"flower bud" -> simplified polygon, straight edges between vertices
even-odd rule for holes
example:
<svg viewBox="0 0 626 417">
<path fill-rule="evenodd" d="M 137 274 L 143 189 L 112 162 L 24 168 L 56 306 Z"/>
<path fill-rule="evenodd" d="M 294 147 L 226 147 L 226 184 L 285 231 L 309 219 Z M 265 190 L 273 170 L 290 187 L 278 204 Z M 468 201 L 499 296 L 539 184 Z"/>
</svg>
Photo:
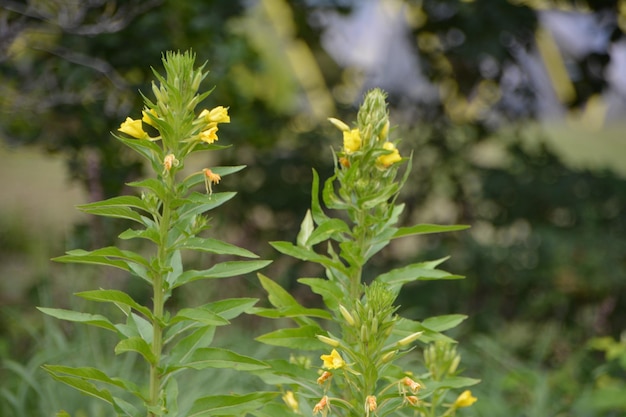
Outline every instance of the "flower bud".
<svg viewBox="0 0 626 417">
<path fill-rule="evenodd" d="M 382 356 L 381 361 L 382 363 L 386 363 L 392 360 L 395 355 L 396 355 L 398 351 L 397 350 L 393 350 L 393 351 L 388 352 Z"/>
<path fill-rule="evenodd" d="M 354 326 L 355 325 L 355 321 L 353 317 L 350 313 L 343 305 L 339 305 L 339 310 L 341 314 L 346 321 L 350 326 Z"/>
<path fill-rule="evenodd" d="M 423 333 L 424 332 L 420 331 L 405 337 L 397 342 L 397 346 L 402 347 L 408 345 L 418 339 Z"/>
<path fill-rule="evenodd" d="M 330 117 L 332 118 L 328 118 L 329 122 L 330 122 L 341 131 L 346 132 L 350 131 L 350 127 L 342 121 L 338 119 L 334 118 Z"/>
<path fill-rule="evenodd" d="M 339 341 L 335 340 L 323 335 L 317 335 L 316 337 L 322 342 L 332 347 L 339 347 L 340 343 Z"/>
</svg>

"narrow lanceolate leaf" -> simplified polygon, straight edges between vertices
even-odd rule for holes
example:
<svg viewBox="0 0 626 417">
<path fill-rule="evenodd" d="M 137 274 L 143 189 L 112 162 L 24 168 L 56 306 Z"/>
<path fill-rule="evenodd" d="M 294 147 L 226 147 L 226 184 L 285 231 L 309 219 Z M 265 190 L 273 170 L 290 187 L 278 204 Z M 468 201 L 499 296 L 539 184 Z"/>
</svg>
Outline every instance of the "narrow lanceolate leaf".
<svg viewBox="0 0 626 417">
<path fill-rule="evenodd" d="M 329 219 L 329 218 L 323 211 L 320 204 L 319 197 L 319 176 L 316 170 L 314 169 L 312 170 L 313 176 L 312 182 L 311 199 L 311 212 L 313 219 L 316 224 L 320 225 Z"/>
<path fill-rule="evenodd" d="M 173 324 L 184 321 L 191 321 L 203 325 L 208 325 L 217 326 L 229 324 L 229 321 L 217 314 L 209 310 L 198 307 L 199 308 L 189 308 L 181 309 L 169 323 Z"/>
<path fill-rule="evenodd" d="M 195 401 L 186 417 L 232 416 L 243 416 L 260 408 L 271 401 L 276 397 L 277 393 L 258 392 L 256 393 L 241 395 L 232 394 L 226 395 L 218 395 L 201 398 Z"/>
<path fill-rule="evenodd" d="M 343 241 L 342 235 L 350 232 L 350 228 L 345 222 L 339 219 L 329 219 L 318 226 L 312 233 L 306 243 L 308 246 L 312 246 L 321 242 L 325 241 L 330 238 L 332 238 L 337 241 Z"/>
<path fill-rule="evenodd" d="M 448 330 L 457 326 L 462 322 L 467 319 L 467 315 L 457 314 L 452 314 L 450 315 L 435 316 L 426 319 L 422 322 L 422 326 L 431 330 L 440 332 Z"/>
<path fill-rule="evenodd" d="M 268 294 L 268 300 L 274 307 L 279 308 L 289 307 L 294 306 L 298 306 L 300 305 L 294 297 L 287 291 L 278 284 L 268 277 L 260 273 L 257 274 L 257 275 L 262 286 Z"/>
<path fill-rule="evenodd" d="M 65 255 L 52 259 L 55 261 L 67 263 L 71 263 L 94 264 L 110 266 L 122 269 L 126 271 L 136 271 L 142 275 L 146 275 L 146 269 L 149 268 L 149 262 L 140 255 L 131 251 L 121 250 L 116 247 L 111 246 L 105 248 L 97 249 L 93 251 L 87 251 L 80 249 L 68 251 Z"/>
<path fill-rule="evenodd" d="M 297 240 L 296 241 L 298 246 L 305 247 L 309 249 L 311 245 L 307 245 L 307 240 L 308 242 L 310 236 L 314 229 L 314 225 L 310 210 L 307 211 L 303 220 L 301 223 L 300 230 L 297 236 Z"/>
<path fill-rule="evenodd" d="M 332 320 L 332 316 L 327 310 L 312 308 L 307 308 L 299 305 L 297 306 L 293 306 L 277 309 L 266 309 L 260 308 L 255 310 L 255 314 L 262 317 L 271 318 L 281 318 L 285 317 L 292 318 L 301 318 L 314 317 L 328 320 Z"/>
<path fill-rule="evenodd" d="M 326 279 L 316 278 L 299 278 L 298 282 L 309 286 L 313 292 L 321 296 L 329 309 L 333 310 L 337 308 L 342 301 L 340 298 L 342 295 L 342 291 L 338 285 L 334 282 Z"/>
<path fill-rule="evenodd" d="M 165 186 L 162 182 L 155 178 L 150 178 L 139 181 L 133 182 L 126 184 L 133 187 L 138 187 L 150 190 L 162 201 L 164 200 L 167 193 Z"/>
<path fill-rule="evenodd" d="M 100 389 L 90 382 L 81 378 L 73 377 L 72 376 L 58 375 L 52 373 L 51 375 L 56 381 L 62 382 L 83 393 L 90 396 L 97 398 L 106 402 L 113 405 L 114 400 L 111 394 L 108 390 L 104 389 Z"/>
<path fill-rule="evenodd" d="M 469 225 L 447 225 L 425 224 L 421 224 L 408 227 L 403 227 L 398 229 L 393 238 L 397 238 L 414 235 L 449 232 L 464 230 L 469 228 Z"/>
<path fill-rule="evenodd" d="M 236 193 L 232 192 L 214 193 L 210 195 L 197 193 L 195 192 L 186 197 L 189 203 L 184 205 L 180 210 L 180 218 L 183 219 L 189 216 L 201 214 L 205 212 L 221 205 L 233 198 Z"/>
<path fill-rule="evenodd" d="M 140 209 L 148 212 L 148 208 L 140 198 L 132 196 L 113 197 L 112 199 L 83 205 L 78 205 L 77 209 L 86 213 L 107 217 L 122 218 L 132 220 L 144 224 L 144 222 L 140 213 L 135 210 Z"/>
<path fill-rule="evenodd" d="M 284 254 L 301 260 L 314 262 L 330 268 L 335 268 L 339 269 L 343 267 L 341 263 L 319 254 L 312 250 L 296 246 L 289 242 L 279 241 L 281 242 L 270 242 L 270 245 L 280 252 Z"/>
<path fill-rule="evenodd" d="M 259 300 L 255 298 L 234 298 L 230 299 L 224 299 L 201 306 L 213 312 L 228 320 L 238 317 L 240 314 L 252 311 L 253 307 Z"/>
<path fill-rule="evenodd" d="M 141 399 L 144 399 L 140 392 L 140 390 L 133 382 L 118 378 L 112 378 L 110 377 L 100 370 L 92 367 L 72 367 L 57 365 L 44 365 L 43 368 L 51 374 L 60 376 L 63 375 L 67 375 L 88 380 L 99 382 L 115 386 L 131 393 Z"/>
<path fill-rule="evenodd" d="M 259 256 L 247 250 L 231 244 L 212 238 L 207 238 L 193 237 L 186 240 L 180 247 L 180 249 L 187 249 L 211 253 L 228 255 L 232 255 L 250 258 L 257 258 Z"/>
<path fill-rule="evenodd" d="M 253 358 L 241 355 L 229 350 L 218 348 L 207 347 L 198 349 L 192 354 L 188 361 L 181 364 L 183 367 L 197 369 L 197 370 L 209 368 L 224 368 L 233 369 L 241 371 L 253 371 L 268 368 L 267 364 Z"/>
<path fill-rule="evenodd" d="M 120 304 L 134 309 L 152 321 L 153 316 L 151 310 L 148 308 L 139 304 L 127 294 L 121 291 L 115 290 L 93 290 L 91 291 L 87 291 L 76 293 L 75 295 L 89 300 L 101 302 L 110 302 L 116 304 Z"/>
<path fill-rule="evenodd" d="M 123 339 L 116 345 L 114 350 L 117 355 L 124 352 L 134 352 L 138 353 L 142 356 L 151 364 L 156 364 L 156 358 L 153 353 L 150 347 L 146 341 L 139 337 L 133 337 L 131 338 Z"/>
<path fill-rule="evenodd" d="M 106 317 L 98 314 L 92 314 L 63 309 L 36 307 L 43 313 L 59 319 L 69 321 L 81 323 L 103 328 L 118 333 L 118 331 L 114 324 L 109 321 Z"/>
<path fill-rule="evenodd" d="M 282 329 L 265 334 L 256 338 L 256 340 L 269 345 L 286 347 L 294 349 L 311 350 L 326 349 L 328 346 L 318 340 L 316 336 L 319 334 L 323 334 L 325 332 L 318 326 L 311 325 L 293 328 Z"/>
<path fill-rule="evenodd" d="M 196 330 L 187 336 L 179 340 L 171 351 L 167 358 L 168 365 L 166 371 L 167 373 L 173 370 L 178 369 L 177 366 L 182 363 L 187 361 L 196 350 L 200 348 L 209 346 L 211 343 L 215 334 L 215 326 L 203 326 L 205 327 L 196 328 Z M 181 331 L 186 331 L 188 328 L 181 328 Z"/>
<path fill-rule="evenodd" d="M 440 330 L 432 329 L 425 327 L 419 321 L 411 320 L 403 318 L 399 318 L 394 326 L 393 335 L 397 337 L 397 341 L 401 339 L 417 332 L 424 332 L 418 339 L 420 342 L 429 343 L 436 341 L 442 341 L 450 343 L 454 343 L 453 339 L 441 333 Z"/>
<path fill-rule="evenodd" d="M 460 279 L 464 278 L 463 276 L 451 274 L 445 271 L 432 268 L 432 264 L 427 262 L 422 262 L 409 265 L 405 267 L 395 269 L 380 275 L 376 279 L 389 285 L 393 290 L 398 291 L 404 284 L 418 280 Z"/>
<path fill-rule="evenodd" d="M 258 270 L 268 265 L 272 261 L 258 260 L 252 261 L 228 261 L 216 264 L 213 267 L 206 270 L 199 271 L 193 270 L 186 271 L 177 277 L 176 281 L 172 285 L 172 289 L 192 281 L 204 279 L 213 279 L 231 277 L 246 274 Z"/>
</svg>

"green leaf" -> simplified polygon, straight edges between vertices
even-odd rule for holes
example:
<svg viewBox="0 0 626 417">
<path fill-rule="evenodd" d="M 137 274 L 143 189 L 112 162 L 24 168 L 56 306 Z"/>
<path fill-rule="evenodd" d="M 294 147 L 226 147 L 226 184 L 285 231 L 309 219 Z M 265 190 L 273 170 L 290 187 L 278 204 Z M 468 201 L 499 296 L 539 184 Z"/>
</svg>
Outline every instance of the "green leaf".
<svg viewBox="0 0 626 417">
<path fill-rule="evenodd" d="M 140 399 L 144 399 L 140 392 L 140 390 L 133 382 L 118 378 L 112 378 L 110 377 L 100 370 L 92 367 L 72 367 L 57 365 L 43 365 L 43 368 L 52 375 L 70 375 L 70 376 L 104 383 L 118 387 L 126 391 L 131 393 Z"/>
<path fill-rule="evenodd" d="M 396 322 L 392 333 L 399 338 L 398 340 L 417 332 L 423 332 L 423 333 L 418 340 L 424 343 L 430 343 L 436 341 L 441 341 L 451 343 L 455 342 L 453 339 L 441 333 L 437 330 L 430 329 L 424 326 L 418 321 L 411 320 L 403 318 L 399 318 Z"/>
<path fill-rule="evenodd" d="M 167 363 L 172 364 L 168 370 L 168 372 L 175 369 L 180 364 L 187 361 L 188 359 L 197 349 L 208 346 L 212 341 L 215 334 L 215 326 L 204 326 L 196 330 L 176 343 L 167 359 Z M 169 337 L 172 337 L 181 332 L 177 332 Z M 187 330 L 186 328 L 181 330 L 183 331 Z"/>
<path fill-rule="evenodd" d="M 190 216 L 201 214 L 206 212 L 223 204 L 233 198 L 237 194 L 233 192 L 212 193 L 214 194 L 208 195 L 195 192 L 186 197 L 189 203 L 184 205 L 179 211 L 179 218 L 184 219 Z"/>
<path fill-rule="evenodd" d="M 277 393 L 262 392 L 250 393 L 252 394 L 240 395 L 234 394 L 210 396 L 197 399 L 192 406 L 190 411 L 186 417 L 232 416 L 243 416 L 261 407 L 265 404 L 271 401 L 276 397 Z"/>
<path fill-rule="evenodd" d="M 81 323 L 106 329 L 118 333 L 117 328 L 105 317 L 101 315 L 78 312 L 70 310 L 52 308 L 36 307 L 43 313 L 49 315 L 58 319 Z"/>
<path fill-rule="evenodd" d="M 231 244 L 215 239 L 209 238 L 193 237 L 186 240 L 180 247 L 180 249 L 187 249 L 218 254 L 232 255 L 250 258 L 257 258 L 259 256 L 247 250 Z"/>
<path fill-rule="evenodd" d="M 405 227 L 399 228 L 397 232 L 394 234 L 393 238 L 397 238 L 415 235 L 438 233 L 457 231 L 468 229 L 471 226 L 467 225 L 446 225 L 424 224 L 420 224 L 409 227 Z"/>
<path fill-rule="evenodd" d="M 332 320 L 332 316 L 327 310 L 312 308 L 307 308 L 299 305 L 297 306 L 293 306 L 277 309 L 266 309 L 260 308 L 255 310 L 255 314 L 262 317 L 271 318 L 279 318 L 286 317 L 290 318 L 305 317 L 314 317 L 328 320 Z"/>
<path fill-rule="evenodd" d="M 332 281 L 326 279 L 316 278 L 299 278 L 298 282 L 309 286 L 313 292 L 321 296 L 329 309 L 334 310 L 338 307 L 341 302 L 343 295 L 342 291 L 338 285 Z"/>
<path fill-rule="evenodd" d="M 225 299 L 204 305 L 202 307 L 212 311 L 215 313 L 228 320 L 235 318 L 243 313 L 252 311 L 253 307 L 259 300 L 255 298 L 233 298 L 231 299 Z"/>
<path fill-rule="evenodd" d="M 259 279 L 262 286 L 268 294 L 268 300 L 274 307 L 279 308 L 289 307 L 294 306 L 298 306 L 300 305 L 291 294 L 280 286 L 280 285 L 261 273 L 258 273 L 257 275 Z"/>
<path fill-rule="evenodd" d="M 341 199 L 335 194 L 334 187 L 333 183 L 337 176 L 333 176 L 325 181 L 322 193 L 322 197 L 324 202 L 327 207 L 331 209 L 342 210 L 346 210 L 350 208 L 350 205 L 345 202 Z"/>
<path fill-rule="evenodd" d="M 314 169 L 312 170 L 313 176 L 312 182 L 311 197 L 311 212 L 313 219 L 316 224 L 320 225 L 330 218 L 324 213 L 321 207 L 319 199 L 319 176 L 316 170 Z"/>
<path fill-rule="evenodd" d="M 270 245 L 283 254 L 302 260 L 318 263 L 324 266 L 340 269 L 344 267 L 342 264 L 306 248 L 296 246 L 289 242 L 280 241 L 282 242 L 270 242 Z"/>
<path fill-rule="evenodd" d="M 303 220 L 300 227 L 300 230 L 297 236 L 297 245 L 303 247 L 310 248 L 310 245 L 307 244 L 309 238 L 314 229 L 314 224 L 311 215 L 311 211 L 308 209 Z"/>
<path fill-rule="evenodd" d="M 448 330 L 457 326 L 462 322 L 467 319 L 467 315 L 457 314 L 453 314 L 449 315 L 444 315 L 432 317 L 426 319 L 422 321 L 422 326 L 433 331 L 442 332 Z"/>
<path fill-rule="evenodd" d="M 163 201 L 168 193 L 163 182 L 155 178 L 149 178 L 144 180 L 127 183 L 128 186 L 143 188 L 147 189 L 153 192 L 157 196 L 160 201 Z"/>
<path fill-rule="evenodd" d="M 119 238 L 123 240 L 128 240 L 136 238 L 140 238 L 149 240 L 157 245 L 159 242 L 159 234 L 154 228 L 150 227 L 149 228 L 140 230 L 128 229 L 118 235 Z"/>
<path fill-rule="evenodd" d="M 148 308 L 139 304 L 127 294 L 118 290 L 104 290 L 95 290 L 76 293 L 75 295 L 89 300 L 101 302 L 110 302 L 127 306 L 139 312 L 152 321 L 153 317 L 151 310 Z"/>
<path fill-rule="evenodd" d="M 124 206 L 98 206 L 94 207 L 84 206 L 78 206 L 77 208 L 85 213 L 107 217 L 127 219 L 132 220 L 139 223 L 143 225 L 148 225 L 148 222 L 144 221 L 145 218 L 135 211 L 128 207 Z"/>
<path fill-rule="evenodd" d="M 153 353 L 150 346 L 145 340 L 139 337 L 133 337 L 131 338 L 123 339 L 115 346 L 114 353 L 119 354 L 125 352 L 134 352 L 138 353 L 143 356 L 145 360 L 151 364 L 156 364 L 156 358 Z"/>
<path fill-rule="evenodd" d="M 202 271 L 188 270 L 180 275 L 172 286 L 174 288 L 190 282 L 202 279 L 212 279 L 223 278 L 247 274 L 247 273 L 255 271 L 269 265 L 272 261 L 258 260 L 252 261 L 228 261 L 216 264 L 211 268 Z"/>
<path fill-rule="evenodd" d="M 94 384 L 81 378 L 73 377 L 72 376 L 58 375 L 51 373 L 51 377 L 60 382 L 64 383 L 81 392 L 87 395 L 97 398 L 106 402 L 110 404 L 114 404 L 114 399 L 108 390 L 104 389 L 97 388 Z"/>
<path fill-rule="evenodd" d="M 326 333 L 318 326 L 312 325 L 302 326 L 303 327 L 280 329 L 257 337 L 256 340 L 269 345 L 287 347 L 292 349 L 311 350 L 325 349 L 329 347 L 317 339 L 316 335 Z"/>
<path fill-rule="evenodd" d="M 457 389 L 475 385 L 480 383 L 480 379 L 469 378 L 469 377 L 454 376 L 452 377 L 447 377 L 441 381 L 434 381 L 429 383 L 427 388 L 430 390 L 443 389 Z"/>
<path fill-rule="evenodd" d="M 145 279 L 147 278 L 146 268 L 150 268 L 147 260 L 140 255 L 130 251 L 117 249 L 119 248 L 112 246 L 99 249 L 92 251 L 87 251 L 80 249 L 69 251 L 64 256 L 53 258 L 54 261 L 75 263 L 104 265 L 111 266 L 122 269 L 126 271 L 132 271 Z"/>
<path fill-rule="evenodd" d="M 351 231 L 348 225 L 343 221 L 339 219 L 329 219 L 318 226 L 313 232 L 308 239 L 306 243 L 308 246 L 312 246 L 316 244 L 324 241 L 330 238 L 332 238 L 337 241 L 343 241 L 342 234 L 350 234 Z"/>
<path fill-rule="evenodd" d="M 461 279 L 465 277 L 458 275 L 453 275 L 443 270 L 433 269 L 432 262 L 422 262 L 395 269 L 383 274 L 379 275 L 376 279 L 381 282 L 387 283 L 393 291 L 399 291 L 404 284 L 418 280 Z"/>
<path fill-rule="evenodd" d="M 89 212 L 90 210 L 108 207 L 108 208 L 117 207 L 125 207 L 130 208 L 130 207 L 142 210 L 149 213 L 150 211 L 144 200 L 136 196 L 118 196 L 109 199 L 86 204 L 78 205 L 77 208 L 82 211 Z"/>
<path fill-rule="evenodd" d="M 212 311 L 199 307 L 194 308 L 185 308 L 180 310 L 170 322 L 171 325 L 182 321 L 192 321 L 202 325 L 219 326 L 229 324 L 229 321 Z"/>
<path fill-rule="evenodd" d="M 218 348 L 207 347 L 198 349 L 192 354 L 190 359 L 180 365 L 188 368 L 192 368 L 198 370 L 209 368 L 224 368 L 233 369 L 241 371 L 250 371 L 268 368 L 267 364 L 253 358 L 241 355 L 229 350 Z"/>
</svg>

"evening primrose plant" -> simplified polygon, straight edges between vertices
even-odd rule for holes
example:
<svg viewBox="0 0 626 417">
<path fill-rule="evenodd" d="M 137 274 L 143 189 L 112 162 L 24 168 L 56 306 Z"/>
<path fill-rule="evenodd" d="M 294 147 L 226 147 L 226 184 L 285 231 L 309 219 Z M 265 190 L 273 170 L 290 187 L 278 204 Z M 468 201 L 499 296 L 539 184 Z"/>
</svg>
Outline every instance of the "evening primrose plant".
<svg viewBox="0 0 626 417">
<path fill-rule="evenodd" d="M 467 226 L 422 224 L 408 227 L 397 226 L 405 205 L 397 202 L 402 187 L 409 177 L 410 158 L 403 157 L 398 148 L 398 141 L 391 139 L 386 97 L 382 90 L 376 89 L 367 93 L 357 115 L 356 126 L 352 127 L 340 120 L 331 117 L 330 122 L 341 131 L 342 144 L 333 154 L 335 165 L 334 175 L 324 182 L 319 200 L 320 182 L 317 172 L 313 171 L 311 208 L 306 213 L 295 243 L 273 241 L 272 246 L 284 255 L 319 264 L 325 272 L 325 277 L 299 278 L 300 282 L 322 297 L 325 308 L 307 308 L 271 279 L 259 273 L 260 283 L 267 292 L 271 307 L 257 309 L 257 315 L 270 318 L 290 318 L 296 327 L 284 328 L 259 336 L 258 340 L 269 345 L 285 347 L 293 351 L 288 359 L 270 360 L 271 369 L 258 372 L 268 383 L 277 384 L 282 391 L 282 404 L 274 403 L 255 414 L 261 416 L 311 415 L 352 417 L 397 415 L 433 417 L 454 416 L 458 410 L 471 406 L 476 400 L 469 390 L 460 390 L 479 381 L 459 375 L 460 358 L 455 341 L 441 333 L 459 324 L 465 317 L 459 314 L 426 318 L 420 321 L 399 317 L 395 301 L 402 287 L 414 281 L 463 278 L 436 268 L 447 258 L 413 263 L 368 279 L 367 262 L 393 240 L 413 235 L 463 230 Z M 310 350 L 323 353 L 313 359 L 298 352 Z M 322 203 L 337 215 L 331 217 L 322 207 Z"/>
<path fill-rule="evenodd" d="M 188 156 L 194 152 L 219 150 L 226 146 L 217 145 L 219 125 L 230 122 L 228 109 L 222 106 L 196 110 L 211 92 L 198 93 L 207 72 L 195 67 L 195 56 L 192 52 L 178 53 L 167 52 L 163 58 L 164 76 L 153 70 L 156 80 L 152 85 L 153 98 L 144 97 L 145 108 L 135 118 L 127 117 L 114 137 L 147 160 L 153 172 L 148 178 L 128 183 L 141 194 L 122 196 L 79 206 L 84 213 L 128 220 L 133 225 L 118 236 L 121 241 L 135 240 L 148 243 L 140 253 L 114 246 L 89 251 L 73 250 L 54 260 L 61 262 L 104 265 L 119 268 L 151 289 L 152 303 L 143 305 L 121 290 L 101 289 L 80 292 L 75 295 L 90 301 L 110 303 L 121 311 L 108 316 L 55 308 L 39 308 L 42 312 L 60 319 L 97 327 L 114 333 L 119 340 L 114 349 L 116 355 L 134 354 L 146 364 L 133 380 L 108 375 L 105 369 L 51 365 L 44 367 L 55 379 L 109 404 L 118 416 L 207 416 L 223 413 L 240 415 L 258 407 L 273 394 L 213 395 L 199 398 L 192 404 L 178 404 L 178 378 L 188 369 L 229 368 L 240 370 L 258 370 L 267 367 L 264 363 L 225 349 L 210 347 L 217 327 L 228 325 L 230 320 L 250 310 L 257 300 L 250 298 L 224 299 L 195 307 L 185 306 L 175 311 L 166 305 L 175 290 L 194 281 L 232 277 L 258 270 L 269 263 L 247 250 L 211 237 L 201 236 L 212 224 L 204 214 L 219 207 L 235 196 L 234 192 L 215 192 L 214 187 L 222 177 L 239 172 L 244 166 L 208 167 L 184 177 L 182 171 Z M 190 251 L 222 255 L 221 261 L 200 270 L 186 268 L 183 262 L 184 253 Z M 206 392 L 213 393 L 221 386 L 217 385 Z"/>
</svg>

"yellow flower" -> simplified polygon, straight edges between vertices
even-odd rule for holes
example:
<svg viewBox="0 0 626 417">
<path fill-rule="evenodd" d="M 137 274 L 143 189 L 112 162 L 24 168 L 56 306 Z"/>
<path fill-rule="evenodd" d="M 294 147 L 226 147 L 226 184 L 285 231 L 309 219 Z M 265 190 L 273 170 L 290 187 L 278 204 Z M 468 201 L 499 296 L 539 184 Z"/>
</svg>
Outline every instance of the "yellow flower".
<svg viewBox="0 0 626 417">
<path fill-rule="evenodd" d="M 399 152 L 395 146 L 392 142 L 385 142 L 383 145 L 383 149 L 392 152 L 387 154 L 379 156 L 377 159 L 377 164 L 382 166 L 386 168 L 397 162 L 401 161 L 402 159 Z"/>
<path fill-rule="evenodd" d="M 339 353 L 334 349 L 333 349 L 330 355 L 322 355 L 320 357 L 323 361 L 323 367 L 327 369 L 337 369 L 342 368 L 345 364 L 345 362 Z"/>
<path fill-rule="evenodd" d="M 144 139 L 148 138 L 148 134 L 143 130 L 142 125 L 142 121 L 138 119 L 134 120 L 129 117 L 123 122 L 118 130 L 132 137 L 139 139 Z"/>
<path fill-rule="evenodd" d="M 205 109 L 200 113 L 199 117 L 204 118 L 206 122 L 210 124 L 213 123 L 217 124 L 218 123 L 230 123 L 230 118 L 228 114 L 228 109 L 222 106 L 218 106 L 210 110 Z"/>
<path fill-rule="evenodd" d="M 470 390 L 464 390 L 454 402 L 453 407 L 456 408 L 468 407 L 470 406 L 477 401 L 477 398 L 472 396 L 472 394 Z"/>
<path fill-rule="evenodd" d="M 207 143 L 211 144 L 216 141 L 218 140 L 217 133 L 218 129 L 216 124 L 213 125 L 200 133 L 200 140 Z"/>
<path fill-rule="evenodd" d="M 360 133 L 358 129 L 354 129 L 343 132 L 343 141 L 344 151 L 348 154 L 359 150 L 361 147 L 362 139 L 361 141 Z"/>
<path fill-rule="evenodd" d="M 297 413 L 299 410 L 299 405 L 297 400 L 296 400 L 293 392 L 289 390 L 290 391 L 286 391 L 282 398 L 286 405 L 290 407 L 293 411 Z"/>
<path fill-rule="evenodd" d="M 147 124 L 153 127 L 156 127 L 153 118 L 151 118 L 149 114 L 150 114 L 156 118 L 158 118 L 158 116 L 156 110 L 152 109 L 148 109 L 144 111 L 142 111 L 142 121 Z"/>
</svg>

